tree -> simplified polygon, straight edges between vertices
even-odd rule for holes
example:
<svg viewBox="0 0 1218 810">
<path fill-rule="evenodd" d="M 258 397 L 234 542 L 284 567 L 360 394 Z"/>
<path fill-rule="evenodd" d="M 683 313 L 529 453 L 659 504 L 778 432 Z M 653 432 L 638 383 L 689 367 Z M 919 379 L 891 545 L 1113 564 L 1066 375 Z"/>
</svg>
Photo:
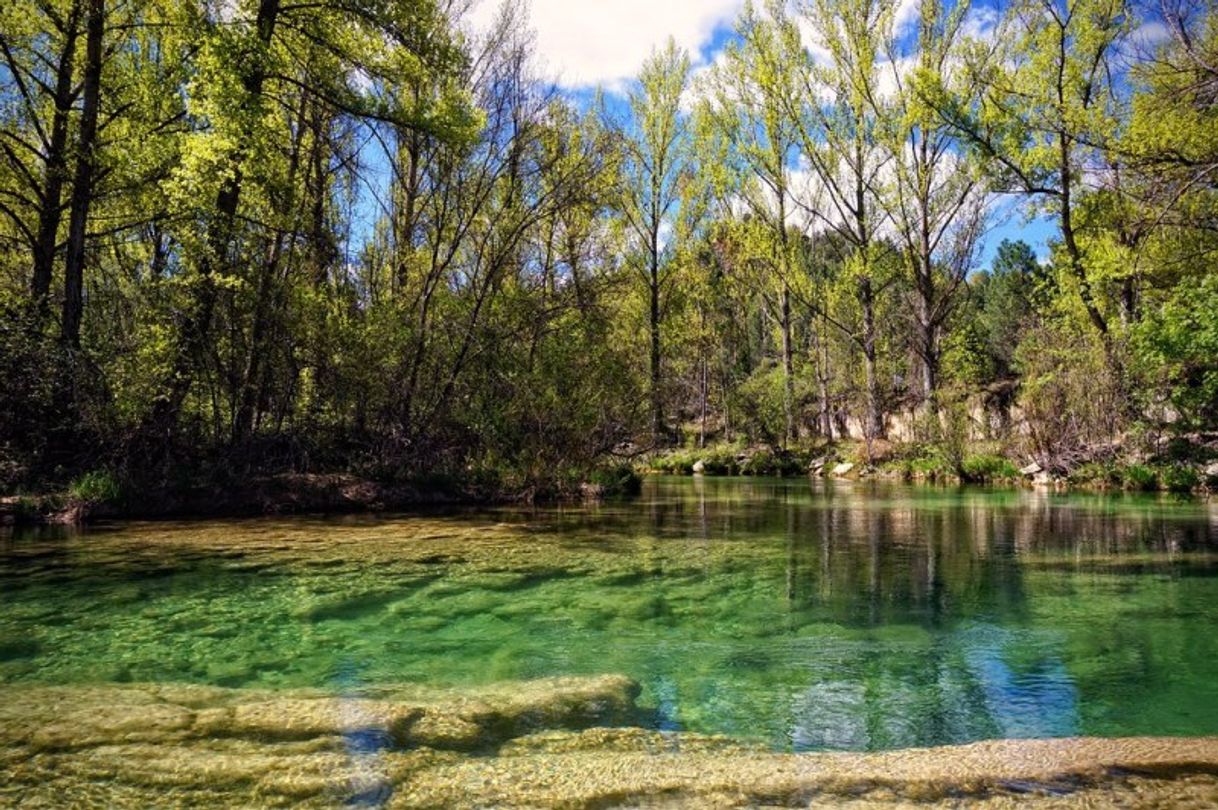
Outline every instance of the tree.
<svg viewBox="0 0 1218 810">
<path fill-rule="evenodd" d="M 960 138 L 994 167 L 994 184 L 998 189 L 1022 193 L 1040 202 L 1057 218 L 1065 268 L 1093 329 L 1108 343 L 1109 320 L 1104 303 L 1096 292 L 1080 238 L 1078 218 L 1085 172 L 1094 166 L 1118 131 L 1119 87 L 1113 62 L 1129 31 L 1133 17 L 1125 0 L 1022 0 L 1010 7 L 990 42 L 975 41 L 966 53 L 967 72 L 977 93 L 953 94 L 941 85 L 927 97 L 945 125 L 955 128 Z"/>
<path fill-rule="evenodd" d="M 958 40 L 970 5 L 964 1 L 949 9 L 940 0 L 925 0 L 920 6 L 914 39 L 910 40 L 903 31 L 893 30 L 885 42 L 886 72 L 891 74 L 894 92 L 871 97 L 889 155 L 892 179 L 880 185 L 878 197 L 893 224 L 910 279 L 915 351 L 921 367 L 921 395 L 933 413 L 939 378 L 942 334 L 973 263 L 975 249 L 984 229 L 986 205 L 978 164 L 962 151 L 955 131 L 943 123 L 924 101 L 921 85 L 944 87 L 963 97 L 973 92 L 958 65 Z"/>
<path fill-rule="evenodd" d="M 782 57 L 780 33 L 775 23 L 761 15 L 749 3 L 739 21 L 740 42 L 729 44 L 723 59 L 710 76 L 710 94 L 714 104 L 713 118 L 732 142 L 735 157 L 741 164 L 745 176 L 740 185 L 740 195 L 751 217 L 760 225 L 769 246 L 761 250 L 770 271 L 769 286 L 777 286 L 777 295 L 770 298 L 773 314 L 781 333 L 781 361 L 783 377 L 784 442 L 790 443 L 797 438 L 794 385 L 794 346 L 791 285 L 795 271 L 791 216 L 797 212 L 792 190 L 791 165 L 796 149 L 796 132 L 784 103 L 795 91 Z"/>
<path fill-rule="evenodd" d="M 662 297 L 668 278 L 668 260 L 674 248 L 672 240 L 682 187 L 689 169 L 687 122 L 681 109 L 682 97 L 687 87 L 690 68 L 689 56 L 670 39 L 664 48 L 654 52 L 645 62 L 637 81 L 627 95 L 632 116 L 628 124 L 616 123 L 623 152 L 621 209 L 642 258 L 642 269 L 648 294 L 649 372 L 652 438 L 658 444 L 666 435 L 662 382 L 661 324 L 663 316 Z"/>
<path fill-rule="evenodd" d="M 861 315 L 857 329 L 831 317 L 863 354 L 865 382 L 864 435 L 870 440 L 884 435 L 885 430 L 878 364 L 881 338 L 876 319 L 879 300 L 894 280 L 886 270 L 890 246 L 878 237 L 884 216 L 875 196 L 889 159 L 880 142 L 877 117 L 878 65 L 896 7 L 882 0 L 851 0 L 843 5 L 825 0 L 808 0 L 797 4 L 798 20 L 782 17 L 786 59 L 797 82 L 797 94 L 785 99 L 803 156 L 822 190 L 826 202 L 807 209 L 815 224 L 837 234 L 850 253 L 842 265 Z M 812 33 L 813 40 L 804 42 L 800 24 Z"/>
</svg>

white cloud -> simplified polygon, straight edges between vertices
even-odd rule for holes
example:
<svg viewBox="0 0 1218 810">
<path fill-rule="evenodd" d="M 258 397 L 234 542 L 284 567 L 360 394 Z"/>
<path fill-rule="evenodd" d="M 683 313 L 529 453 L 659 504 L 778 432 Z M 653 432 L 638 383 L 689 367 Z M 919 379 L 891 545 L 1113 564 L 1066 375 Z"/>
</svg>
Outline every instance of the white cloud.
<svg viewBox="0 0 1218 810">
<path fill-rule="evenodd" d="M 921 0 L 899 0 L 894 15 L 893 25 L 895 33 L 898 37 L 911 30 L 920 17 L 921 9 Z"/>
<path fill-rule="evenodd" d="M 536 34 L 538 54 L 545 68 L 553 73 L 560 84 L 568 88 L 617 87 L 636 75 L 653 48 L 662 46 L 670 35 L 679 47 L 686 49 L 695 63 L 700 63 L 701 50 L 710 42 L 717 28 L 733 24 L 745 0 L 536 0 L 531 0 L 530 23 Z M 486 30 L 498 10 L 498 0 L 480 0 L 471 12 L 471 21 L 477 29 Z"/>
</svg>

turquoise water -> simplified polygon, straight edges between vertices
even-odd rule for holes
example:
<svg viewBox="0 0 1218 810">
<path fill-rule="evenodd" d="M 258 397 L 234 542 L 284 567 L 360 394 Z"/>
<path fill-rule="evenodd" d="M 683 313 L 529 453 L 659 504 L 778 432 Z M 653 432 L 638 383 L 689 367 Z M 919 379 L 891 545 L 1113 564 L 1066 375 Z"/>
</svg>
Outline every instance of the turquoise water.
<svg viewBox="0 0 1218 810">
<path fill-rule="evenodd" d="M 627 674 L 641 683 L 644 726 L 734 735 L 782 750 L 872 750 L 1010 737 L 1218 734 L 1218 509 L 1200 501 L 810 482 L 805 479 L 649 479 L 640 498 L 596 506 L 478 511 L 385 518 L 293 518 L 114 525 L 77 532 L 24 533 L 0 539 L 0 685 L 177 682 L 264 688 L 318 687 L 339 692 L 358 686 L 410 682 L 457 687 L 554 675 Z"/>
</svg>

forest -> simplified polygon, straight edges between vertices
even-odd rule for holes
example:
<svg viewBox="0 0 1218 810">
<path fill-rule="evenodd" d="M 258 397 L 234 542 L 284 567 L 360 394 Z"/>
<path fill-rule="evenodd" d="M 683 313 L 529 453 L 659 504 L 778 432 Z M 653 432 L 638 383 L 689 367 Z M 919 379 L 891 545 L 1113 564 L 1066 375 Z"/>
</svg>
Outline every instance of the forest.
<svg viewBox="0 0 1218 810">
<path fill-rule="evenodd" d="M 656 49 L 627 87 L 566 93 L 536 60 L 525 4 L 508 0 L 489 27 L 472 25 L 468 0 L 7 0 L 0 16 L 0 492 L 72 491 L 93 498 L 208 481 L 229 486 L 263 475 L 336 473 L 500 497 L 562 496 L 627 466 L 801 472 L 829 457 L 870 468 L 980 480 L 1036 474 L 1139 488 L 1203 486 L 1218 430 L 1218 20 L 1212 0 L 1020 0 L 998 4 L 922 0 L 909 20 L 898 0 L 777 0 L 745 6 L 721 55 L 706 64 L 672 43 Z M 1046 250 L 1012 237 L 985 251 L 1001 221 L 1052 226 Z"/>
</svg>

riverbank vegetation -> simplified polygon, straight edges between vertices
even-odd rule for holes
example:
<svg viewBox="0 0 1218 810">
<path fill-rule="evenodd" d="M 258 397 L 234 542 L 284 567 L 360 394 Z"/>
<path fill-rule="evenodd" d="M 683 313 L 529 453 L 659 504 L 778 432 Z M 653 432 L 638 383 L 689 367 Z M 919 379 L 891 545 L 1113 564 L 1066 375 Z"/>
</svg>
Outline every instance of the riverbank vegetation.
<svg viewBox="0 0 1218 810">
<path fill-rule="evenodd" d="M 994 481 L 1031 467 L 1047 477 L 1179 490 L 1205 483 L 1218 451 L 1218 23 L 1207 3 L 1136 4 L 1119 0 L 1018 1 L 998 8 L 924 0 L 913 15 L 895 0 L 805 0 L 746 7 L 722 56 L 703 68 L 673 45 L 657 50 L 622 94 L 565 94 L 536 67 L 524 7 L 509 2 L 489 28 L 474 29 L 464 2 L 57 0 L 0 7 L 0 491 L 118 498 L 117 492 L 228 486 L 268 476 L 347 475 L 377 484 L 512 498 L 560 495 L 627 482 L 622 463 L 802 474 L 832 452 L 858 467 Z M 1022 221 L 1053 232 L 1041 256 L 1015 237 L 986 252 L 996 224 Z"/>
</svg>

